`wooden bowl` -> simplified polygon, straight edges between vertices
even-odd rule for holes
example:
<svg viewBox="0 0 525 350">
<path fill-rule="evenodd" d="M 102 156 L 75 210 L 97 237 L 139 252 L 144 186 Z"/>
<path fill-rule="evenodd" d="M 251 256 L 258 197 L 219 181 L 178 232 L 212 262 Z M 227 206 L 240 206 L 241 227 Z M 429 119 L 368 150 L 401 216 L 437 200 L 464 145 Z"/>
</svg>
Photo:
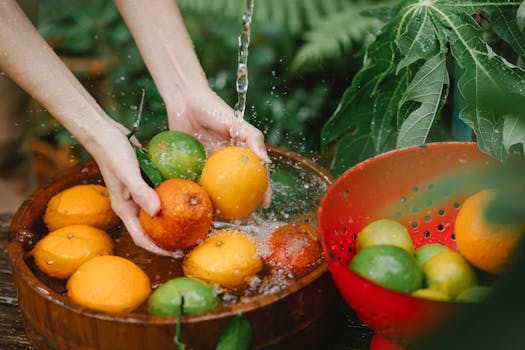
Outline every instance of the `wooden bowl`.
<svg viewBox="0 0 525 350">
<path fill-rule="evenodd" d="M 36 349 L 127 349 L 177 349 L 173 340 L 176 330 L 177 318 L 147 315 L 144 306 L 133 312 L 126 314 L 111 314 L 85 308 L 71 302 L 65 294 L 65 282 L 47 277 L 36 268 L 28 252 L 47 231 L 41 219 L 50 198 L 60 191 L 77 184 L 86 183 L 103 183 L 96 163 L 88 161 L 66 170 L 52 182 L 39 188 L 24 202 L 15 215 L 10 228 L 8 248 L 9 256 L 18 293 L 19 304 L 25 321 L 26 333 Z M 327 266 L 323 263 L 311 272 L 274 294 L 254 296 L 239 303 L 222 307 L 216 311 L 202 314 L 182 316 L 182 340 L 189 349 L 214 349 L 222 332 L 233 317 L 240 313 L 247 318 L 253 329 L 253 348 L 283 347 L 287 349 L 311 347 L 328 333 L 338 312 L 339 295 L 327 271 Z M 120 237 L 116 246 L 115 254 L 129 258 L 143 268 L 150 277 L 153 285 L 182 274 L 181 264 L 183 260 L 153 255 L 133 245 L 125 229 L 121 224 L 111 235 Z M 327 171 L 311 160 L 293 152 L 269 145 L 269 153 L 275 165 L 282 164 L 294 167 L 309 174 L 327 188 L 334 179 Z M 311 218 L 315 221 L 317 208 L 313 208 Z"/>
</svg>

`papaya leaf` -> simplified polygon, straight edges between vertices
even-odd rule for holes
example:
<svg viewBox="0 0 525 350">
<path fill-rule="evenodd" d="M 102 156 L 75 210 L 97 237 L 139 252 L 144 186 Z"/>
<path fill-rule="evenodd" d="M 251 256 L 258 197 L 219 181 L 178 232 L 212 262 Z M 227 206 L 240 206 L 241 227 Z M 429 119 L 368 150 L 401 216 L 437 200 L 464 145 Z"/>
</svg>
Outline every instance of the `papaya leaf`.
<svg viewBox="0 0 525 350">
<path fill-rule="evenodd" d="M 353 79 L 352 83 L 345 92 L 336 110 L 324 126 L 321 133 L 321 137 L 322 147 L 325 147 L 345 134 L 345 133 L 357 131 L 360 135 L 370 134 L 369 125 L 372 117 L 374 102 L 377 97 L 384 94 L 380 92 L 380 86 L 385 78 L 394 74 L 396 57 L 399 53 L 393 41 L 395 32 L 400 23 L 396 22 L 392 22 L 382 29 L 374 43 L 367 49 L 363 62 L 363 66 Z"/>
<path fill-rule="evenodd" d="M 435 56 L 441 52 L 445 51 L 443 35 L 435 27 L 432 20 L 432 15 L 428 8 L 419 8 L 415 11 L 407 11 L 410 21 L 405 30 L 395 41 L 404 57 L 400 61 L 397 67 L 397 71 L 421 59 L 427 60 Z"/>
<path fill-rule="evenodd" d="M 515 52 L 521 55 L 525 55 L 525 36 L 520 31 L 517 16 L 518 7 L 521 1 L 506 1 L 478 0 L 476 1 L 444 1 L 443 11 L 447 13 L 461 13 L 472 14 L 479 12 L 487 16 L 492 29 L 498 36 L 509 44 L 513 48 Z"/>
<path fill-rule="evenodd" d="M 524 119 L 514 116 L 510 116 L 505 118 L 503 128 L 503 143 L 505 148 L 507 152 L 511 152 L 511 149 L 514 145 L 525 145 L 525 123 Z M 523 153 L 523 146 L 521 146 L 521 153 Z"/>
<path fill-rule="evenodd" d="M 523 31 L 525 28 L 525 1 L 522 1 L 522 2 L 519 7 L 517 13 L 517 23 L 520 30 Z"/>
<path fill-rule="evenodd" d="M 363 159 L 369 158 L 376 153 L 373 151 L 372 138 L 368 135 L 355 136 L 351 134 L 346 134 L 343 138 L 337 148 L 330 168 L 335 176 L 339 176 L 352 165 Z M 354 151 L 358 150 L 357 153 Z"/>
<path fill-rule="evenodd" d="M 439 11 L 440 20 L 449 28 L 449 37 L 452 54 L 463 70 L 458 82 L 458 88 L 467 102 L 465 108 L 461 111 L 459 116 L 466 124 L 470 126 L 476 135 L 480 149 L 500 160 L 505 160 L 508 155 L 503 145 L 503 126 L 504 116 L 496 112 L 483 108 L 483 97 L 495 90 L 503 89 L 525 94 L 525 72 L 510 64 L 506 60 L 499 56 L 482 40 L 480 26 L 468 15 L 463 13 L 457 14 L 449 14 Z"/>
<path fill-rule="evenodd" d="M 403 3 L 366 48 L 362 66 L 343 95 L 337 108 L 323 127 L 321 135 L 322 149 L 337 141 L 337 147 L 331 169 L 340 174 L 343 169 L 376 154 L 398 147 L 426 142 L 431 136 L 434 141 L 439 134 L 440 140 L 453 139 L 445 133 L 434 130 L 435 122 L 448 96 L 449 75 L 443 57 L 454 61 L 461 70 L 454 77 L 454 81 L 465 103 L 459 116 L 473 131 L 482 150 L 500 160 L 505 160 L 509 155 L 509 148 L 523 145 L 522 128 L 518 126 L 512 116 L 525 120 L 523 110 L 516 114 L 488 106 L 486 102 L 493 91 L 499 90 L 512 93 L 514 100 L 525 102 L 525 71 L 509 62 L 525 54 L 525 36 L 520 30 L 523 26 L 525 11 L 521 1 L 489 0 L 472 0 L 467 2 L 459 0 L 411 0 Z M 472 16 L 488 21 L 494 42 L 505 42 L 514 53 L 505 57 L 491 48 L 486 40 L 487 32 Z"/>
<path fill-rule="evenodd" d="M 406 91 L 400 104 L 402 104 L 407 101 L 414 101 L 422 103 L 418 109 L 414 110 L 403 122 L 399 131 L 397 143 L 397 148 L 422 144 L 426 141 L 428 134 L 436 116 L 442 104 L 443 96 L 447 94 L 446 87 L 450 84 L 445 62 L 445 57 L 441 55 L 432 58 L 425 63 L 416 74 Z"/>
<path fill-rule="evenodd" d="M 246 350 L 250 347 L 252 339 L 252 330 L 251 326 L 249 322 L 242 314 L 239 314 L 233 318 L 228 325 L 221 335 L 218 343 L 216 349 L 219 350 Z"/>
</svg>

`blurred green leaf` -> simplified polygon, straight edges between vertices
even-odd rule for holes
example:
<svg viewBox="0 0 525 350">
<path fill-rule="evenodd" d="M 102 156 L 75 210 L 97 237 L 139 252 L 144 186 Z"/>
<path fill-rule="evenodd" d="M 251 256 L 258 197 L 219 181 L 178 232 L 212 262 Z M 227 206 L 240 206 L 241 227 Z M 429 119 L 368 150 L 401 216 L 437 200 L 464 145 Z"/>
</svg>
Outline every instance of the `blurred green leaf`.
<svg viewBox="0 0 525 350">
<path fill-rule="evenodd" d="M 519 7 L 517 13 L 517 23 L 520 30 L 523 31 L 525 28 L 525 1 L 522 1 L 522 2 Z"/>
<path fill-rule="evenodd" d="M 246 318 L 242 314 L 238 314 L 231 320 L 227 327 L 223 332 L 220 337 L 216 349 L 219 350 L 245 350 L 249 349 L 251 344 L 252 338 L 252 329 L 250 324 Z"/>
</svg>

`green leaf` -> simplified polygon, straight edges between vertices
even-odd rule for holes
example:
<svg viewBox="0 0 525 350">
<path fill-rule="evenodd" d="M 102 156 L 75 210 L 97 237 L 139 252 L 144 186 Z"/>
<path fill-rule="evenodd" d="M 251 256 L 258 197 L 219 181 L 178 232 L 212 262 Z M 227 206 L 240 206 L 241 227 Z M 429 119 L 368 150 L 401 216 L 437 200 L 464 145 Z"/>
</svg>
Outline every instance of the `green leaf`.
<svg viewBox="0 0 525 350">
<path fill-rule="evenodd" d="M 412 112 L 402 123 L 399 131 L 397 143 L 397 148 L 422 144 L 426 142 L 431 127 L 442 103 L 443 97 L 446 93 L 446 87 L 449 83 L 449 79 L 444 56 L 436 56 L 425 63 L 416 74 L 414 78 L 406 90 L 403 98 L 400 103 L 401 105 L 407 101 L 415 101 L 421 103 L 420 107 Z"/>
<path fill-rule="evenodd" d="M 446 49 L 443 36 L 435 27 L 432 20 L 432 16 L 428 8 L 418 8 L 417 10 L 407 11 L 406 15 L 409 22 L 402 34 L 397 37 L 396 42 L 403 57 L 397 66 L 397 71 L 419 60 L 428 60 L 441 52 L 445 52 Z"/>
<path fill-rule="evenodd" d="M 346 52 L 350 51 L 354 43 L 359 43 L 364 41 L 366 36 L 374 32 L 379 28 L 381 23 L 378 19 L 363 15 L 364 9 L 370 8 L 370 5 L 365 5 L 349 3 L 346 9 L 327 18 L 326 20 L 318 22 L 313 28 L 305 32 L 303 36 L 305 42 L 299 49 L 292 63 L 292 68 L 297 69 L 309 64 L 310 65 L 317 64 L 328 59 L 338 58 Z M 349 27 L 347 23 L 353 23 Z"/>
<path fill-rule="evenodd" d="M 346 169 L 362 160 L 370 157 L 375 154 L 372 139 L 369 135 L 356 136 L 352 134 L 348 134 L 344 136 L 336 150 L 336 154 L 334 155 L 330 169 L 335 176 L 339 176 L 344 173 Z"/>
<path fill-rule="evenodd" d="M 507 116 L 504 121 L 503 130 L 503 144 L 507 152 L 511 153 L 511 148 L 516 145 L 521 145 L 521 154 L 524 151 L 523 146 L 525 143 L 525 123 L 524 119 L 514 116 Z"/>
<path fill-rule="evenodd" d="M 520 30 L 523 31 L 525 28 L 525 1 L 523 1 L 519 7 L 517 13 L 517 23 Z"/>
<path fill-rule="evenodd" d="M 483 107 L 483 98 L 492 91 L 502 89 L 525 93 L 525 72 L 509 63 L 491 49 L 481 38 L 481 29 L 471 17 L 465 14 L 446 14 L 439 11 L 440 19 L 450 29 L 449 34 L 452 54 L 463 69 L 462 74 L 458 82 L 458 88 L 467 102 L 466 106 L 460 113 L 460 118 L 473 129 L 476 135 L 480 149 L 501 160 L 506 159 L 507 153 L 503 146 L 503 116 Z"/>
<path fill-rule="evenodd" d="M 146 181 L 154 188 L 161 184 L 164 180 L 160 172 L 151 160 L 146 151 L 143 147 L 132 145 L 134 147 L 137 160 L 141 171 L 144 176 Z"/>
<path fill-rule="evenodd" d="M 487 16 L 491 27 L 498 36 L 509 44 L 515 52 L 521 55 L 525 55 L 525 35 L 520 33 L 518 20 L 516 16 L 520 3 L 519 1 L 489 0 L 479 0 L 475 1 L 444 1 L 442 9 L 444 13 L 466 14 L 470 15 L 477 12 L 480 12 Z"/>
<path fill-rule="evenodd" d="M 411 0 L 399 7 L 366 49 L 362 66 L 343 95 L 337 108 L 323 127 L 321 135 L 322 151 L 334 142 L 338 142 L 331 169 L 341 173 L 345 166 L 351 166 L 367 157 L 398 147 L 422 143 L 428 139 L 437 140 L 451 140 L 452 136 L 441 130 L 434 130 L 436 118 L 447 100 L 449 76 L 443 56 L 453 60 L 462 69 L 453 78 L 465 103 L 459 117 L 474 131 L 481 149 L 501 160 L 508 158 L 510 147 L 523 144 L 522 129 L 516 127 L 512 120 L 507 121 L 509 108 L 499 110 L 486 104 L 497 90 L 511 93 L 515 101 L 525 101 L 525 71 L 510 63 L 519 55 L 525 55 L 525 36 L 519 31 L 518 20 L 523 20 L 522 13 L 516 14 L 522 1 L 488 0 L 461 1 L 457 0 Z M 483 27 L 472 18 L 474 14 L 483 18 Z M 525 120 L 525 114 L 522 110 L 517 113 L 521 120 Z M 486 42 L 489 37 L 494 49 Z M 502 44 L 507 44 L 506 50 L 501 50 Z"/>
<path fill-rule="evenodd" d="M 181 338 L 182 330 L 182 318 L 184 303 L 184 296 L 181 296 L 181 300 L 179 309 L 177 311 L 177 320 L 176 333 L 174 337 L 174 342 L 176 345 L 178 350 L 184 350 L 186 349 L 186 345 L 182 342 L 182 336 Z"/>
<path fill-rule="evenodd" d="M 246 350 L 250 348 L 252 337 L 252 329 L 250 324 L 246 318 L 243 315 L 239 314 L 233 318 L 228 325 L 221 335 L 218 343 L 216 349 L 219 350 Z"/>
<path fill-rule="evenodd" d="M 374 101 L 375 97 L 381 95 L 378 91 L 380 85 L 386 77 L 393 74 L 395 66 L 394 63 L 397 53 L 393 41 L 393 35 L 399 23 L 391 23 L 381 30 L 376 40 L 367 50 L 363 62 L 363 66 L 354 78 L 351 85 L 345 92 L 336 110 L 324 126 L 321 135 L 322 146 L 325 147 L 346 133 L 357 131 L 361 135 L 370 134 L 369 125 L 372 117 Z"/>
</svg>

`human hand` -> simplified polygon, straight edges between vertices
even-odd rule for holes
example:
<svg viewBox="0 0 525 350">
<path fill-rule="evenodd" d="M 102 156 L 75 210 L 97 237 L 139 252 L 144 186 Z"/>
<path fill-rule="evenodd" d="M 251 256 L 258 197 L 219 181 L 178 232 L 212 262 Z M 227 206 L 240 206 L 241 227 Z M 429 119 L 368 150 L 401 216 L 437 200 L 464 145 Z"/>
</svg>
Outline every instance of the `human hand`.
<svg viewBox="0 0 525 350">
<path fill-rule="evenodd" d="M 263 133 L 245 120 L 234 116 L 233 109 L 229 106 L 214 92 L 208 88 L 202 88 L 198 91 L 193 90 L 190 94 L 170 96 L 170 101 L 166 103 L 167 107 L 169 127 L 172 130 L 182 131 L 192 135 L 200 140 L 207 149 L 212 151 L 232 142 L 238 145 L 245 145 L 250 149 L 266 164 L 271 163 L 265 146 Z M 269 206 L 271 199 L 271 189 L 269 185 L 262 202 L 263 207 Z"/>
<path fill-rule="evenodd" d="M 174 255 L 162 249 L 152 242 L 144 232 L 139 220 L 139 212 L 141 207 L 152 216 L 160 210 L 160 201 L 154 190 L 142 179 L 139 166 L 133 149 L 126 135 L 129 131 L 121 125 L 115 122 L 112 127 L 101 130 L 100 140 L 104 140 L 103 144 L 91 143 L 90 152 L 97 163 L 111 198 L 112 207 L 115 213 L 119 216 L 136 245 L 156 254 L 163 255 Z"/>
</svg>

